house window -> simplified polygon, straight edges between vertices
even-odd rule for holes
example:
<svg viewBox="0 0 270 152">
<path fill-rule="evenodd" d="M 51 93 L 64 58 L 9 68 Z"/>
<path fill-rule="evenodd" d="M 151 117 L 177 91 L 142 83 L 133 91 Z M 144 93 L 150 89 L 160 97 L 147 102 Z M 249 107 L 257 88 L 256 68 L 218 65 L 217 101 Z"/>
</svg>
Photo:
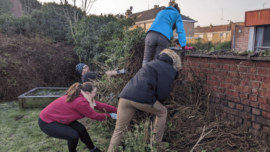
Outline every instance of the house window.
<svg viewBox="0 0 270 152">
<path fill-rule="evenodd" d="M 270 25 L 266 26 L 258 26 L 256 29 L 256 43 L 255 41 L 256 46 L 255 47 L 256 51 L 267 50 L 265 49 L 270 49 Z"/>
</svg>

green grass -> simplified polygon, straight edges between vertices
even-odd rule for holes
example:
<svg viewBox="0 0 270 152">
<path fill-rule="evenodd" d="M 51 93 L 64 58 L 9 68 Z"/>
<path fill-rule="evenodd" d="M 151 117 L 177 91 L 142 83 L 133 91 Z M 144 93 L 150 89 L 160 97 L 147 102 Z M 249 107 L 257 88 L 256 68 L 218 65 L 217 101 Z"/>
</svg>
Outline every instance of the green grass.
<svg viewBox="0 0 270 152">
<path fill-rule="evenodd" d="M 43 109 L 39 108 L 24 109 L 20 108 L 17 101 L 13 101 L 11 102 L 1 103 L 0 106 L 0 152 L 35 152 L 39 151 L 40 152 L 64 152 L 68 151 L 67 146 L 67 141 L 50 137 L 41 131 L 38 125 L 39 112 Z M 107 139 L 101 137 L 92 130 L 91 131 L 91 127 L 87 126 L 90 136 L 94 143 L 98 147 L 102 149 L 100 150 L 106 151 L 110 138 L 105 138 Z M 89 152 L 85 145 L 80 141 L 77 148 L 77 151 L 82 152 Z M 98 124 L 99 122 L 93 123 Z"/>
</svg>

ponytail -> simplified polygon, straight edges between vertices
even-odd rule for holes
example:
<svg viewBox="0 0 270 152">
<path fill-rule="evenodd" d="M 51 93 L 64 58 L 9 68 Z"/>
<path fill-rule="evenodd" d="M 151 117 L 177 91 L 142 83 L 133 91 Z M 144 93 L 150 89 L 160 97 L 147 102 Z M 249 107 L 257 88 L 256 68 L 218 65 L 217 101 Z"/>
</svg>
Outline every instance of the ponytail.
<svg viewBox="0 0 270 152">
<path fill-rule="evenodd" d="M 82 84 L 78 83 L 75 83 L 68 89 L 67 94 L 66 102 L 70 102 L 74 100 L 74 99 L 78 97 L 82 89 L 85 93 L 86 91 L 88 92 L 92 92 L 95 87 L 91 82 L 86 82 Z"/>
<path fill-rule="evenodd" d="M 178 4 L 174 4 L 173 6 L 179 13 L 180 15 L 181 12 L 179 7 Z"/>
<path fill-rule="evenodd" d="M 81 88 L 81 84 L 79 83 L 75 83 L 68 89 L 67 93 L 67 97 L 66 102 L 70 102 L 74 100 L 74 99 L 78 97 L 81 91 L 80 92 Z"/>
<path fill-rule="evenodd" d="M 173 4 L 172 8 L 173 7 L 178 11 L 179 15 L 181 12 L 179 7 L 178 4 Z M 174 23 L 172 27 L 172 30 L 175 30 L 176 28 L 176 23 Z"/>
</svg>

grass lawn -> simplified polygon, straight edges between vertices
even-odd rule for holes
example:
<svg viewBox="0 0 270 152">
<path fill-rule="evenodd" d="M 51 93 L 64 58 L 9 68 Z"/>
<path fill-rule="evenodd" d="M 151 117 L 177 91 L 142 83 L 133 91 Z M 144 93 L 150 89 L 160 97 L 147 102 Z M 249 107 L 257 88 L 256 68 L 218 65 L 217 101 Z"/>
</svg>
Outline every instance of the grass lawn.
<svg viewBox="0 0 270 152">
<path fill-rule="evenodd" d="M 43 152 L 67 152 L 68 150 L 67 145 L 67 141 L 50 137 L 41 131 L 38 125 L 39 114 L 42 108 L 32 108 L 24 109 L 20 108 L 17 101 L 10 102 L 0 103 L 0 152 L 38 152 L 36 151 Z M 106 151 L 110 138 L 103 138 L 92 130 L 90 126 L 91 123 L 89 119 L 85 118 L 80 121 L 84 124 L 87 124 L 86 127 L 91 138 L 96 146 L 100 148 L 102 151 Z M 78 152 L 89 152 L 85 145 L 80 141 L 79 142 L 77 149 Z M 91 124 L 96 125 L 101 122 L 96 122 Z"/>
</svg>

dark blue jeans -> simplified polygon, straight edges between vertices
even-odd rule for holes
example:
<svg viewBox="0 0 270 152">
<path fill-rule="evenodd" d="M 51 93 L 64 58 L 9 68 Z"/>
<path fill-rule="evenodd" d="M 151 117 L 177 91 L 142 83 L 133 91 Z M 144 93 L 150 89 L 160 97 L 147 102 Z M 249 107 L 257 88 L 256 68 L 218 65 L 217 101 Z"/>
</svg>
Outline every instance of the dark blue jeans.
<svg viewBox="0 0 270 152">
<path fill-rule="evenodd" d="M 153 31 L 149 31 L 145 39 L 145 47 L 144 51 L 143 66 L 155 58 L 163 49 L 167 48 L 170 42 L 169 41 L 167 37 L 160 33 Z"/>
<path fill-rule="evenodd" d="M 84 125 L 83 125 L 77 121 L 73 121 L 72 123 L 67 125 L 56 122 L 51 123 L 47 123 L 43 121 L 40 117 L 38 121 L 40 129 L 46 134 L 52 137 L 62 139 L 68 140 L 68 146 L 69 152 L 76 152 L 76 148 L 78 143 L 79 137 L 83 143 L 87 146 L 90 151 L 92 149 L 96 146 L 94 146 L 90 137 Z"/>
</svg>

